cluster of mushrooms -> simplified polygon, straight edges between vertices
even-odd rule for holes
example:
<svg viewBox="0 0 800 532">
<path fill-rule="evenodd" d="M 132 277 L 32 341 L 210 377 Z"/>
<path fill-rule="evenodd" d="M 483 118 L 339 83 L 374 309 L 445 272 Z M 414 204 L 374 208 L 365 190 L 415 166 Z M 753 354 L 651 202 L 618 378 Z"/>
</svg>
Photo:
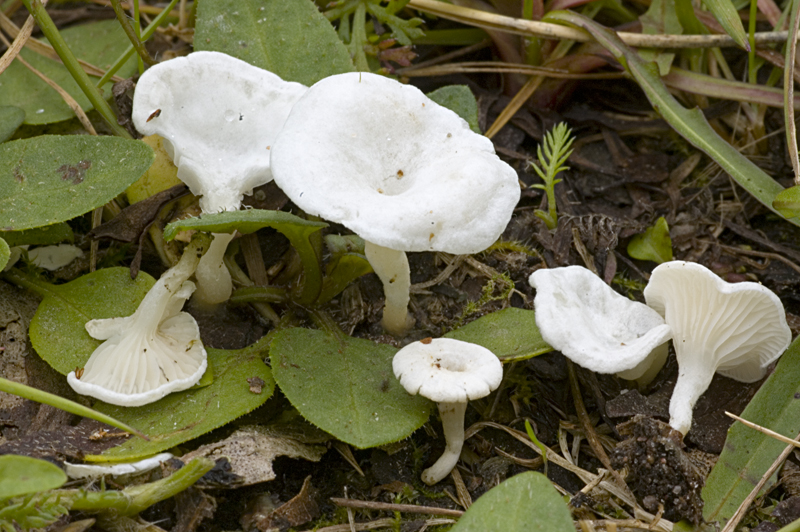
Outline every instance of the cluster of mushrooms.
<svg viewBox="0 0 800 532">
<path fill-rule="evenodd" d="M 311 87 L 284 81 L 277 76 L 220 52 L 197 52 L 153 66 L 140 77 L 134 97 L 133 122 L 141 133 L 161 136 L 180 178 L 199 199 L 204 214 L 239 209 L 244 194 L 272 179 L 303 212 L 342 224 L 364 239 L 366 256 L 384 285 L 385 303 L 382 325 L 391 334 L 402 337 L 414 324 L 408 312 L 410 278 L 407 251 L 443 251 L 455 254 L 476 254 L 495 242 L 507 225 L 521 194 L 515 170 L 498 158 L 490 140 L 471 131 L 465 121 L 412 87 L 371 73 L 350 73 L 327 77 Z M 670 409 L 672 426 L 685 434 L 691 425 L 691 409 L 717 371 L 743 381 L 756 381 L 791 340 L 781 303 L 773 293 L 754 283 L 728 285 L 697 264 L 674 262 L 657 267 L 644 294 L 649 306 L 624 299 L 586 269 L 573 267 L 534 271 L 529 281 L 536 289 L 536 320 L 544 339 L 581 366 L 603 373 L 618 373 L 626 379 L 642 380 L 653 377 L 666 357 L 668 340 L 672 338 L 681 371 Z M 210 305 L 229 299 L 233 283 L 221 259 L 233 234 L 219 234 L 212 239 L 196 234 L 176 265 L 162 275 L 132 316 L 87 322 L 86 330 L 102 341 L 79 375 L 70 372 L 67 380 L 76 391 L 121 406 L 139 406 L 197 384 L 206 368 L 206 355 L 195 319 L 180 309 L 190 296 Z M 499 386 L 503 374 L 500 359 L 484 347 L 449 339 L 427 339 L 407 345 L 393 358 L 394 373 L 408 392 L 437 401 L 447 442 L 445 453 L 422 477 L 431 485 L 446 477 L 457 463 L 464 440 L 464 417 L 467 400 L 484 397 Z"/>
</svg>

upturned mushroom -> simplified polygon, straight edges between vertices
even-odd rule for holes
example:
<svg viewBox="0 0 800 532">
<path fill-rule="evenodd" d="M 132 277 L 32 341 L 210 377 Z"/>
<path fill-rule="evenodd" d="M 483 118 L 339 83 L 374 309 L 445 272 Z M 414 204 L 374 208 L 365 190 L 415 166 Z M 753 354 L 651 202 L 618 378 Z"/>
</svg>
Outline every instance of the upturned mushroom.
<svg viewBox="0 0 800 532">
<path fill-rule="evenodd" d="M 464 418 L 468 400 L 482 398 L 499 386 L 503 376 L 502 365 L 498 357 L 486 348 L 467 342 L 447 338 L 432 339 L 428 338 L 408 345 L 397 352 L 393 360 L 393 372 L 408 393 L 421 395 L 436 402 L 439 410 L 446 442 L 445 451 L 435 464 L 422 472 L 422 481 L 429 485 L 436 484 L 450 473 L 458 461 L 464 441 Z"/>
<path fill-rule="evenodd" d="M 166 271 L 149 291 L 132 316 L 88 321 L 85 326 L 88 333 L 97 340 L 105 340 L 93 353 L 83 368 L 69 373 L 67 378 L 70 385 L 78 394 L 87 395 L 119 406 L 139 406 L 153 402 L 173 392 L 188 389 L 199 381 L 207 367 L 207 355 L 200 337 L 198 325 L 191 315 L 180 310 L 194 290 L 194 284 L 189 279 L 209 241 L 208 236 L 196 235 L 174 267 Z"/>
<path fill-rule="evenodd" d="M 382 324 L 387 331 L 396 336 L 404 335 L 413 323 L 408 313 L 410 274 L 406 251 L 444 251 L 457 254 L 477 253 L 489 247 L 505 229 L 521 193 L 516 172 L 496 156 L 491 140 L 472 132 L 466 122 L 453 112 L 437 104 L 414 87 L 371 73 L 348 73 L 328 77 L 313 85 L 293 108 L 271 152 L 271 166 L 275 181 L 295 204 L 308 213 L 344 225 L 366 240 L 366 255 L 376 274 L 382 280 L 386 297 Z"/>
<path fill-rule="evenodd" d="M 163 139 L 164 147 L 178 169 L 178 176 L 200 200 L 201 209 L 205 213 L 239 209 L 244 194 L 251 194 L 253 188 L 271 181 L 270 150 L 292 106 L 307 89 L 303 84 L 285 81 L 272 73 L 220 52 L 195 52 L 185 56 L 160 63 L 145 71 L 137 83 L 134 96 L 132 117 L 137 130 L 146 135 L 159 134 Z M 233 235 L 218 235 L 196 274 L 198 285 L 196 297 L 207 303 L 219 303 L 229 298 L 232 288 L 230 275 L 222 263 L 222 256 Z"/>
<path fill-rule="evenodd" d="M 557 268 L 537 270 L 529 276 L 529 283 L 537 290 L 534 302 L 536 323 L 545 341 L 578 365 L 599 373 L 615 373 L 624 378 L 644 384 L 655 376 L 664 363 L 668 354 L 667 343 L 671 336 L 671 330 L 659 313 L 644 304 L 631 300 L 619 294 L 588 269 L 577 265 Z"/>
<path fill-rule="evenodd" d="M 754 282 L 726 283 L 701 264 L 679 261 L 665 262 L 654 269 L 644 293 L 647 304 L 663 316 L 673 333 L 673 343 L 679 367 L 679 375 L 670 403 L 670 425 L 685 435 L 691 427 L 693 406 L 707 388 L 716 372 L 742 382 L 755 382 L 763 377 L 769 364 L 779 357 L 791 342 L 791 332 L 787 324 L 784 309 L 778 297 L 768 289 Z"/>
</svg>

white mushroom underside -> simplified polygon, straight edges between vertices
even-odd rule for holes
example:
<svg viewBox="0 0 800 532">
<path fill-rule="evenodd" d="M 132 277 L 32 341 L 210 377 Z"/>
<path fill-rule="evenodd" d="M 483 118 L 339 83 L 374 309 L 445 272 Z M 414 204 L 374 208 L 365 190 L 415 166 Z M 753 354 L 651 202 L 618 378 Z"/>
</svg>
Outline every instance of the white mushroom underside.
<svg viewBox="0 0 800 532">
<path fill-rule="evenodd" d="M 367 72 L 328 77 L 315 85 L 295 105 L 272 151 L 272 164 L 277 184 L 304 211 L 343 224 L 366 240 L 388 248 L 410 251 L 442 250 L 460 254 L 481 251 L 493 243 L 505 228 L 520 194 L 516 172 L 496 156 L 491 141 L 471 131 L 466 122 L 453 112 L 435 103 L 417 89 Z"/>
<path fill-rule="evenodd" d="M 185 57 L 165 61 L 148 69 L 137 82 L 132 117 L 137 130 L 146 135 L 158 134 L 164 138 L 164 146 L 178 168 L 178 177 L 189 186 L 194 195 L 202 195 L 201 206 L 204 212 L 238 209 L 243 194 L 272 179 L 269 160 L 271 147 L 293 105 L 307 89 L 301 84 L 283 81 L 277 75 L 220 52 L 195 52 Z"/>
</svg>

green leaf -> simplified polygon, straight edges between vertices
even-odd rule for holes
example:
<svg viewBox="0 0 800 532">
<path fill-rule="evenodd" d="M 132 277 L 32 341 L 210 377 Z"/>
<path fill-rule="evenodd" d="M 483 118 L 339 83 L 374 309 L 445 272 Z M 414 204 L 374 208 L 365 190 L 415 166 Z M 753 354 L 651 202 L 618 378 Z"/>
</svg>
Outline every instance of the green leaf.
<svg viewBox="0 0 800 532">
<path fill-rule="evenodd" d="M 708 155 L 717 163 L 741 186 L 765 206 L 777 213 L 772 204 L 775 196 L 784 189 L 774 180 L 751 161 L 718 135 L 711 127 L 699 109 L 686 109 L 673 97 L 660 78 L 654 64 L 644 62 L 637 53 L 625 45 L 614 32 L 590 19 L 569 11 L 550 12 L 545 18 L 547 21 L 564 23 L 585 29 L 625 67 L 646 94 L 651 104 L 670 126 L 676 130 L 683 138 Z M 789 219 L 792 224 L 800 225 L 800 219 Z"/>
<path fill-rule="evenodd" d="M 535 472 L 525 472 L 506 480 L 483 495 L 468 509 L 450 532 L 573 532 L 575 529 L 570 512 L 561 496 L 543 474 Z"/>
<path fill-rule="evenodd" d="M 107 136 L 72 135 L 68 136 L 43 136 L 0 144 L 0 174 L 9 178 L 0 180 L 0 231 L 14 231 L 55 224 L 85 213 L 106 203 L 122 192 L 148 169 L 154 159 L 154 152 L 142 142 Z"/>
<path fill-rule="evenodd" d="M 74 242 L 74 235 L 72 230 L 67 223 L 58 223 L 55 224 L 23 231 L 0 231 L 0 238 L 6 241 L 9 246 L 30 245 L 48 245 L 55 244 L 66 241 L 70 242 Z"/>
<path fill-rule="evenodd" d="M 800 186 L 793 186 L 780 192 L 775 198 L 772 205 L 783 216 L 788 219 L 800 216 Z"/>
<path fill-rule="evenodd" d="M 355 71 L 347 50 L 331 25 L 319 11 L 312 0 L 203 0 L 198 6 L 194 45 L 196 50 L 224 52 L 261 68 L 271 71 L 285 80 L 311 85 L 323 78 L 336 74 Z"/>
<path fill-rule="evenodd" d="M 512 307 L 488 314 L 458 329 L 446 333 L 444 337 L 470 342 L 483 346 L 497 355 L 504 363 L 528 359 L 554 350 L 542 338 L 539 330 L 535 322 L 535 311 L 527 310 Z"/>
<path fill-rule="evenodd" d="M 25 123 L 33 125 L 46 124 L 74 118 L 75 114 L 58 93 L 18 61 L 14 61 L 0 77 L 0 105 L 17 105 L 25 111 Z M 125 51 L 129 42 L 118 22 L 114 20 L 95 22 L 61 30 L 62 35 L 75 56 L 105 70 Z M 85 112 L 92 109 L 92 105 L 62 63 L 42 56 L 24 48 L 20 55 L 34 67 L 69 93 L 78 103 Z M 136 69 L 136 59 L 127 62 L 117 74 L 124 78 L 133 75 Z M 111 97 L 110 85 L 103 86 L 107 97 Z M 89 77 L 96 83 L 100 78 Z"/>
<path fill-rule="evenodd" d="M 709 522 L 716 521 L 723 523 L 730 518 L 785 447 L 786 444 L 736 422 L 729 430 L 723 451 L 707 480 L 701 496 L 705 500 L 704 519 Z M 796 339 L 782 356 L 774 372 L 761 387 L 740 416 L 745 419 L 791 438 L 795 438 L 800 430 L 800 370 L 800 339 Z M 774 479 L 764 487 L 767 492 L 774 483 Z"/>
<path fill-rule="evenodd" d="M 64 484 L 67 480 L 66 474 L 57 466 L 47 461 L 18 455 L 2 455 L 0 459 L 0 500 L 18 496 L 57 488 Z"/>
<path fill-rule="evenodd" d="M 653 226 L 647 228 L 645 232 L 634 236 L 628 245 L 627 250 L 629 256 L 639 260 L 647 260 L 655 262 L 659 264 L 673 260 L 672 244 L 666 219 L 663 216 L 658 218 Z"/>
<path fill-rule="evenodd" d="M 470 89 L 464 85 L 449 85 L 438 89 L 427 94 L 428 97 L 435 102 L 453 111 L 466 121 L 469 125 L 471 130 L 476 133 L 481 134 L 478 122 L 478 105 L 474 95 Z"/>
<path fill-rule="evenodd" d="M 2 271 L 8 263 L 10 258 L 11 254 L 9 246 L 6 241 L 0 238 L 0 271 Z"/>
<path fill-rule="evenodd" d="M 667 34 L 678 35 L 684 33 L 678 17 L 674 0 L 653 0 L 645 13 L 639 17 L 642 27 L 642 33 L 649 34 Z M 669 73 L 675 54 L 674 52 L 666 52 L 662 50 L 646 49 L 641 49 L 639 53 L 645 61 L 655 61 L 658 65 L 660 74 L 663 76 Z"/>
<path fill-rule="evenodd" d="M 0 106 L 0 143 L 4 142 L 13 136 L 19 125 L 21 125 L 25 118 L 25 111 L 17 106 L 9 105 Z M 3 84 L 0 81 L 0 86 Z"/>
<path fill-rule="evenodd" d="M 156 402 L 141 407 L 129 408 L 98 402 L 94 405 L 95 409 L 120 421 L 136 427 L 148 435 L 150 441 L 132 438 L 121 445 L 107 450 L 101 455 L 90 455 L 85 458 L 89 461 L 125 461 L 141 459 L 174 447 L 224 425 L 252 411 L 267 401 L 274 391 L 275 383 L 270 370 L 261 359 L 266 355 L 270 338 L 266 338 L 244 349 L 232 351 L 207 348 L 209 365 L 213 372 L 213 384 L 200 388 L 195 388 L 171 394 Z M 264 382 L 260 393 L 251 392 L 248 380 L 256 378 Z"/>
<path fill-rule="evenodd" d="M 288 238 L 300 257 L 304 270 L 304 279 L 299 301 L 303 304 L 311 304 L 318 298 L 322 284 L 322 277 L 318 258 L 310 238 L 312 234 L 329 225 L 327 223 L 306 220 L 286 212 L 255 209 L 240 211 L 230 211 L 204 215 L 200 217 L 186 219 L 171 223 L 164 228 L 164 240 L 172 240 L 179 231 L 190 229 L 215 233 L 229 233 L 237 230 L 243 234 L 253 233 L 264 227 L 273 228 Z"/>
<path fill-rule="evenodd" d="M 351 282 L 360 277 L 374 271 L 366 257 L 360 254 L 352 253 L 348 253 L 343 255 L 333 263 L 329 264 L 319 297 L 317 299 L 317 305 L 323 305 L 341 293 Z"/>
<path fill-rule="evenodd" d="M 277 332 L 270 349 L 271 365 L 275 379 L 286 397 L 308 421 L 343 441 L 359 448 L 368 448 L 400 440 L 408 436 L 425 422 L 434 406 L 425 398 L 408 394 L 393 374 L 392 359 L 397 349 L 391 346 L 344 336 L 339 337 L 320 331 L 301 328 L 292 328 Z"/>
<path fill-rule="evenodd" d="M 727 33 L 731 36 L 738 45 L 744 49 L 749 50 L 749 46 L 746 33 L 743 26 L 741 19 L 736 9 L 730 0 L 705 0 L 704 3 Z"/>
</svg>

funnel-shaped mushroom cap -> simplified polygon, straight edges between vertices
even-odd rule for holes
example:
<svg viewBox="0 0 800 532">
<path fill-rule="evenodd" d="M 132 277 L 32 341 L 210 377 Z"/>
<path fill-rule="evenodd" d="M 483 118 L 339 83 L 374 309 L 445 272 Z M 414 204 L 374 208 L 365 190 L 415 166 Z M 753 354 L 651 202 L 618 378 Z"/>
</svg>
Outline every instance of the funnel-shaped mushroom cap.
<svg viewBox="0 0 800 532">
<path fill-rule="evenodd" d="M 671 335 L 670 328 L 659 314 L 645 305 L 628 299 L 616 292 L 588 269 L 578 266 L 536 270 L 529 279 L 530 284 L 536 289 L 535 304 L 535 320 L 544 340 L 578 365 L 599 373 L 613 373 L 622 372 L 650 362 L 648 358 L 658 346 L 668 341 Z"/>
<path fill-rule="evenodd" d="M 366 240 L 387 248 L 406 251 L 437 250 L 460 254 L 482 251 L 496 240 L 505 228 L 520 196 L 517 173 L 496 156 L 490 140 L 471 131 L 467 123 L 453 112 L 435 103 L 414 87 L 370 73 L 348 73 L 328 77 L 315 84 L 295 105 L 272 151 L 272 169 L 277 185 L 304 211 L 344 225 Z"/>
<path fill-rule="evenodd" d="M 761 285 L 750 282 L 728 284 L 700 264 L 679 261 L 665 262 L 654 269 L 644 293 L 648 305 L 660 313 L 673 331 L 673 342 L 679 367 L 679 376 L 670 404 L 670 425 L 686 435 L 691 425 L 692 410 L 697 400 L 707 388 L 716 372 L 743 382 L 754 382 L 763 377 L 767 366 L 782 354 L 792 339 L 782 304 L 776 295 Z"/>
<path fill-rule="evenodd" d="M 195 288 L 195 284 L 187 280 L 193 273 L 202 252 L 189 245 L 178 264 L 166 272 L 147 293 L 134 314 L 127 317 L 93 320 L 86 323 L 87 333 L 99 340 L 105 340 L 92 354 L 80 375 L 73 371 L 68 376 L 68 382 L 75 391 L 119 406 L 138 406 L 154 402 L 170 393 L 187 389 L 199 381 L 207 367 L 207 355 L 201 340 L 198 325 L 192 316 L 180 310 Z"/>
<path fill-rule="evenodd" d="M 276 75 L 220 52 L 195 52 L 187 56 L 163 62 L 148 69 L 141 77 L 136 86 L 132 117 L 137 130 L 147 135 L 157 134 L 164 138 L 164 146 L 178 168 L 178 177 L 187 184 L 195 195 L 202 195 L 201 207 L 205 213 L 238 209 L 243 195 L 251 192 L 254 187 L 272 180 L 269 161 L 271 147 L 293 105 L 306 90 L 304 85 L 284 81 Z"/>
<path fill-rule="evenodd" d="M 437 402 L 464 403 L 471 399 L 482 398 L 498 387 L 503 378 L 502 364 L 496 355 L 484 347 L 467 342 L 445 338 L 414 342 L 399 350 L 393 359 L 393 372 L 403 386 L 411 395 L 418 394 Z"/>
</svg>

